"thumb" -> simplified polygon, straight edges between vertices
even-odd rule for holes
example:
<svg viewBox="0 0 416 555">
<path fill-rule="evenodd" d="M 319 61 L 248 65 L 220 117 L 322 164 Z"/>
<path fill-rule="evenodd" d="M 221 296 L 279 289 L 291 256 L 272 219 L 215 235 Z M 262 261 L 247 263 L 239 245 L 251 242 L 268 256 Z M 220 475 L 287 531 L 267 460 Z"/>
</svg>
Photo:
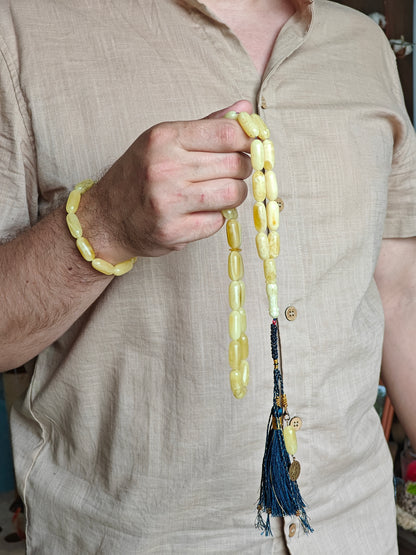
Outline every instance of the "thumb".
<svg viewBox="0 0 416 555">
<path fill-rule="evenodd" d="M 202 119 L 216 119 L 224 117 L 229 111 L 233 111 L 240 112 L 244 111 L 252 114 L 252 105 L 250 101 L 244 100 L 239 100 L 230 106 L 217 111 L 210 114 Z"/>
</svg>

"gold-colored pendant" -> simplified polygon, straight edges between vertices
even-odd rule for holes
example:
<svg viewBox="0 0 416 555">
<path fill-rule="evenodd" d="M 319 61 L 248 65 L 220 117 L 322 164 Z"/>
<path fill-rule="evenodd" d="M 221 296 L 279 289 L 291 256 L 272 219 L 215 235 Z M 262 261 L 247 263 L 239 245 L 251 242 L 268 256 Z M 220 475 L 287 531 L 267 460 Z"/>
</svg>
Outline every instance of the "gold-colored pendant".
<svg viewBox="0 0 416 555">
<path fill-rule="evenodd" d="M 295 461 L 294 459 L 289 468 L 289 476 L 292 481 L 296 481 L 297 480 L 299 476 L 301 471 L 301 467 L 300 463 L 296 460 Z"/>
</svg>

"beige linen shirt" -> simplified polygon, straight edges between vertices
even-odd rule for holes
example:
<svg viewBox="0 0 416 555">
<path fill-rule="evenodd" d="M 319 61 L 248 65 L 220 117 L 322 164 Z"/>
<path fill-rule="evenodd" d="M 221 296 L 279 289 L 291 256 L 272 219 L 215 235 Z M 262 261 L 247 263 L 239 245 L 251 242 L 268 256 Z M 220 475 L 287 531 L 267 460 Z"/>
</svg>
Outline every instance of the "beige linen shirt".
<svg viewBox="0 0 416 555">
<path fill-rule="evenodd" d="M 299 483 L 315 533 L 305 536 L 295 518 L 284 518 L 284 531 L 290 552 L 296 555 L 340 554 L 391 555 L 397 552 L 391 459 L 373 406 L 377 392 L 383 332 L 383 312 L 373 277 L 382 237 L 407 237 L 416 234 L 416 150 L 414 132 L 404 110 L 393 54 L 380 29 L 367 17 L 337 4 L 321 0 L 292 17 L 280 33 L 264 76 L 260 77 L 235 35 L 195 0 L 36 0 L 0 0 L 0 220 L 2 237 L 8 237 L 36 221 L 79 180 L 98 177 L 146 128 L 160 121 L 200 118 L 241 98 L 249 99 L 270 127 L 276 147 L 276 169 L 283 205 L 280 228 L 282 249 L 278 262 L 284 377 L 290 413 L 303 419 L 297 456 L 302 466 Z M 215 554 L 279 554 L 285 547 L 274 522 L 274 538 L 262 536 L 254 527 L 267 420 L 272 403 L 273 373 L 269 341 L 269 319 L 260 261 L 256 255 L 250 197 L 241 207 L 251 373 L 248 395 L 239 402 L 231 396 L 228 379 L 228 302 L 227 247 L 224 231 L 168 256 L 139 259 L 133 271 L 115 281 L 67 333 L 37 357 L 30 389 L 13 416 L 13 437 L 18 485 L 26 504 L 29 554 Z M 297 318 L 290 322 L 283 317 L 287 306 L 297 307 Z"/>
</svg>

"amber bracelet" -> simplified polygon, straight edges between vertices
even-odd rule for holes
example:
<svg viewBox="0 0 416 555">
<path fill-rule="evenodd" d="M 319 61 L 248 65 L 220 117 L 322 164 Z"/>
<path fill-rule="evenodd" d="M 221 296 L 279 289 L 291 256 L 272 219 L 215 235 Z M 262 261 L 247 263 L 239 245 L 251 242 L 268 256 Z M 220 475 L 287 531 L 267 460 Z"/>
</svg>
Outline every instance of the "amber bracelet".
<svg viewBox="0 0 416 555">
<path fill-rule="evenodd" d="M 83 232 L 81 224 L 76 213 L 80 203 L 81 195 L 90 189 L 94 184 L 94 180 L 84 180 L 76 185 L 69 195 L 66 205 L 66 211 L 67 213 L 66 220 L 70 233 L 76 240 L 76 245 L 80 253 L 85 260 L 91 263 L 93 268 L 101 273 L 108 275 L 120 276 L 125 274 L 131 270 L 137 259 L 134 257 L 115 265 L 95 256 L 94 250 L 89 241 L 83 236 Z"/>
</svg>

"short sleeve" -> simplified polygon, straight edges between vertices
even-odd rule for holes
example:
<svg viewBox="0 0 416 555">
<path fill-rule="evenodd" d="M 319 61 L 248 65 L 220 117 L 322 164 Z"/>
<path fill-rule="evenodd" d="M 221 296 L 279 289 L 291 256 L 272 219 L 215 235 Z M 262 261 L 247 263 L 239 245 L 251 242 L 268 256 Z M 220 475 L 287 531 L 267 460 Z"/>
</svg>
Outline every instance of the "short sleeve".
<svg viewBox="0 0 416 555">
<path fill-rule="evenodd" d="M 395 145 L 392 163 L 392 170 L 389 180 L 388 201 L 383 236 L 385 238 L 401 238 L 412 237 L 416 235 L 416 137 L 415 130 L 406 111 L 395 57 L 391 49 L 387 54 L 391 62 L 391 75 L 393 92 L 396 99 L 399 118 L 399 122 L 395 138 Z"/>
<path fill-rule="evenodd" d="M 19 83 L 18 72 L 13 59 L 2 37 L 0 35 L 0 241 L 4 242 L 13 237 L 23 229 L 36 223 L 38 211 L 38 193 L 36 173 L 36 153 L 29 115 Z"/>
</svg>

